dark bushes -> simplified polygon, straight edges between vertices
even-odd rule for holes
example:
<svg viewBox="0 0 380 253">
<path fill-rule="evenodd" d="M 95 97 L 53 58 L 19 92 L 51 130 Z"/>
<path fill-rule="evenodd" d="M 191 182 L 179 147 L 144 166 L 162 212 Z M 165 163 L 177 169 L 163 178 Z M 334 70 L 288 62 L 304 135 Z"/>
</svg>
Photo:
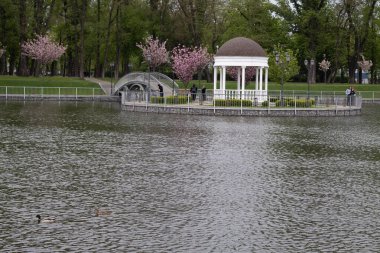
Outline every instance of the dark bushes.
<svg viewBox="0 0 380 253">
<path fill-rule="evenodd" d="M 252 107 L 253 105 L 252 101 L 250 100 L 231 99 L 230 99 L 216 99 L 214 100 L 215 106 L 238 107 L 241 107 L 239 106 L 248 107 Z"/>
</svg>

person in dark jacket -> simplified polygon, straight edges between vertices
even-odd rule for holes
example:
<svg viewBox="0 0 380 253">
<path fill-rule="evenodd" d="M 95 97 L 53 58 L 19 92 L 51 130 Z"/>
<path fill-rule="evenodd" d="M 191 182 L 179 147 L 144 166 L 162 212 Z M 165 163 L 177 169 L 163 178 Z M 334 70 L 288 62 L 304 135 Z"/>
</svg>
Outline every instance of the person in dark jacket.
<svg viewBox="0 0 380 253">
<path fill-rule="evenodd" d="M 206 88 L 203 84 L 202 90 L 201 88 L 202 98 L 202 102 L 205 101 L 206 101 Z"/>
<path fill-rule="evenodd" d="M 163 86 L 159 84 L 158 85 L 160 96 L 161 97 L 163 97 Z"/>
<path fill-rule="evenodd" d="M 194 101 L 195 101 L 197 93 L 197 88 L 194 83 L 190 90 L 193 102 Z"/>
</svg>

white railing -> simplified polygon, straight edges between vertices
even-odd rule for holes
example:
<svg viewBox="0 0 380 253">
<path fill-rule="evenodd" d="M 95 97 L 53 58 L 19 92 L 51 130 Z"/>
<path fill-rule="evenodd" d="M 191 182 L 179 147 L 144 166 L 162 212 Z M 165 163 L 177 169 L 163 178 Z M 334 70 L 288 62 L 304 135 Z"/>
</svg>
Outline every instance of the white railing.
<svg viewBox="0 0 380 253">
<path fill-rule="evenodd" d="M 48 97 L 55 97 L 59 99 L 67 97 L 75 98 L 82 97 L 103 97 L 107 96 L 101 88 L 71 87 L 40 87 L 18 86 L 0 86 L 0 97 L 5 97 L 5 99 L 11 96 L 25 99 L 31 97 L 41 98 Z M 213 94 L 213 90 L 208 90 L 204 96 L 208 98 L 201 102 L 211 102 L 215 99 L 234 99 L 251 100 L 253 104 L 260 104 L 266 101 L 269 97 L 273 100 L 274 98 L 279 97 L 280 91 L 268 91 L 268 93 L 258 93 L 254 90 L 249 90 L 244 93 L 233 90 L 229 90 L 225 93 L 217 93 Z M 332 97 L 345 98 L 345 91 L 325 91 L 311 92 L 305 95 L 305 91 L 287 90 L 284 93 L 284 97 L 306 98 L 308 97 L 317 101 L 331 100 Z M 380 91 L 359 91 L 357 94 L 361 101 L 367 101 L 371 102 L 380 101 Z M 189 95 L 187 90 L 178 90 L 175 94 L 188 96 Z M 149 98 L 160 96 L 159 92 L 153 90 L 149 95 Z M 199 98 L 203 95 L 199 91 L 195 96 L 197 97 L 196 101 L 200 102 Z M 172 91 L 168 93 L 164 93 L 164 96 L 172 95 Z M 149 94 L 145 92 L 144 92 L 138 94 Z"/>
<path fill-rule="evenodd" d="M 245 99 L 254 101 L 259 102 L 265 101 L 267 97 L 267 91 L 251 90 L 246 90 L 243 92 L 240 90 L 234 90 L 228 89 L 224 91 L 220 90 L 216 90 L 214 94 L 215 99 L 216 98 L 223 99 Z"/>
<path fill-rule="evenodd" d="M 101 88 L 76 87 L 40 87 L 18 86 L 0 86 L 0 96 L 5 97 L 6 100 L 9 97 L 17 97 L 25 99 L 32 97 L 37 98 L 41 98 L 54 97 L 59 99 L 66 97 L 76 98 L 81 97 L 91 97 L 93 98 L 101 96 L 107 96 Z"/>
<path fill-rule="evenodd" d="M 276 108 L 281 109 L 286 108 L 303 109 L 330 108 L 335 106 L 336 108 L 351 107 L 361 108 L 362 104 L 362 98 L 358 96 L 332 95 L 324 94 L 320 95 L 312 94 L 304 94 L 294 93 L 294 95 L 285 95 L 281 97 L 280 94 L 263 95 L 258 98 L 258 94 L 252 94 L 248 92 L 244 94 L 238 94 L 241 98 L 235 98 L 228 92 L 223 94 L 218 92 L 214 95 L 213 90 L 209 90 L 205 93 L 185 93 L 181 95 L 173 96 L 163 96 L 159 92 L 131 91 L 122 91 L 122 104 L 126 105 L 130 104 L 144 106 L 159 105 L 166 106 L 170 105 L 175 106 L 199 107 L 197 106 L 212 107 L 239 107 L 248 109 L 253 107 L 258 108 Z"/>
</svg>

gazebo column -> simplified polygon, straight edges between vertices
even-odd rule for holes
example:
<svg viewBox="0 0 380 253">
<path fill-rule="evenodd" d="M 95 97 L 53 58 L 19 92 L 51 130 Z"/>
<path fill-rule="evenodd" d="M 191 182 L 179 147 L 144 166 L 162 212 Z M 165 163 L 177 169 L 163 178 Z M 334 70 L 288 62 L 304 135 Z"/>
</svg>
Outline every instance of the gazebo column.
<svg viewBox="0 0 380 253">
<path fill-rule="evenodd" d="M 261 97 L 263 93 L 263 69 L 264 68 L 260 67 L 260 100 L 261 98 Z"/>
<path fill-rule="evenodd" d="M 217 82 L 218 74 L 217 76 L 218 72 L 218 68 L 214 66 L 214 95 L 217 88 Z"/>
<path fill-rule="evenodd" d="M 225 96 L 226 93 L 226 66 L 223 66 L 222 69 L 222 91 Z"/>
<path fill-rule="evenodd" d="M 221 97 L 223 86 L 223 71 L 222 67 L 219 67 L 219 85 L 218 90 L 219 98 L 221 98 L 220 95 Z"/>
<path fill-rule="evenodd" d="M 255 80 L 256 78 L 255 85 L 255 98 L 257 96 L 259 87 L 257 86 L 259 85 L 258 82 L 258 67 L 255 67 Z"/>
<path fill-rule="evenodd" d="M 265 95 L 269 94 L 268 93 L 268 67 L 266 67 L 265 70 Z"/>
<path fill-rule="evenodd" d="M 240 98 L 241 98 L 240 90 L 241 88 L 241 84 L 240 86 L 241 80 L 241 69 L 240 67 L 236 67 L 238 68 L 237 77 L 237 96 L 235 97 Z"/>
<path fill-rule="evenodd" d="M 247 67 L 243 66 L 242 67 L 242 97 L 240 98 L 244 99 L 245 97 L 245 68 Z"/>
</svg>

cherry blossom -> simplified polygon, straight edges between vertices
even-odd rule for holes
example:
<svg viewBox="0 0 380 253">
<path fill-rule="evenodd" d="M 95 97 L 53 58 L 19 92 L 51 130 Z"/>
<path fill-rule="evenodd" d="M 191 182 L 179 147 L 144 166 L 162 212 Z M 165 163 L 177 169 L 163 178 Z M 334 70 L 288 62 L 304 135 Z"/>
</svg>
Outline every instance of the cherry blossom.
<svg viewBox="0 0 380 253">
<path fill-rule="evenodd" d="M 362 59 L 362 61 L 359 61 L 357 62 L 359 66 L 363 71 L 367 71 L 371 68 L 373 64 L 371 60 L 367 61 L 366 59 L 365 61 L 364 55 L 361 55 Z"/>
<path fill-rule="evenodd" d="M 36 38 L 27 42 L 23 43 L 21 46 L 22 54 L 27 56 L 38 61 L 42 64 L 47 64 L 52 62 L 58 59 L 65 53 L 66 47 L 52 41 L 48 35 L 36 35 Z"/>
<path fill-rule="evenodd" d="M 325 72 L 330 68 L 330 63 L 329 61 L 324 59 L 325 60 L 322 60 L 319 64 L 320 71 L 321 70 Z"/>
<path fill-rule="evenodd" d="M 155 39 L 151 36 L 150 36 L 145 39 L 145 44 L 139 43 L 136 45 L 141 49 L 142 49 L 144 59 L 149 65 L 149 67 L 153 69 L 153 72 L 159 66 L 164 63 L 168 62 L 168 53 L 165 47 L 166 41 L 165 41 L 161 43 L 159 39 Z M 150 58 L 149 60 L 149 56 L 150 54 Z"/>
<path fill-rule="evenodd" d="M 254 75 L 255 77 L 256 71 L 255 67 L 246 67 L 245 70 L 245 78 L 246 82 L 251 81 Z M 228 67 L 227 70 L 227 74 L 232 78 L 235 80 L 239 79 L 238 78 L 238 67 Z M 240 71 L 240 75 L 242 73 L 241 69 Z"/>
<path fill-rule="evenodd" d="M 206 67 L 211 61 L 211 57 L 208 53 L 206 48 L 199 47 L 191 48 L 179 45 L 172 50 L 172 57 L 171 55 L 172 63 L 172 67 L 174 72 L 180 80 L 184 83 L 186 87 L 196 73 Z"/>
</svg>

